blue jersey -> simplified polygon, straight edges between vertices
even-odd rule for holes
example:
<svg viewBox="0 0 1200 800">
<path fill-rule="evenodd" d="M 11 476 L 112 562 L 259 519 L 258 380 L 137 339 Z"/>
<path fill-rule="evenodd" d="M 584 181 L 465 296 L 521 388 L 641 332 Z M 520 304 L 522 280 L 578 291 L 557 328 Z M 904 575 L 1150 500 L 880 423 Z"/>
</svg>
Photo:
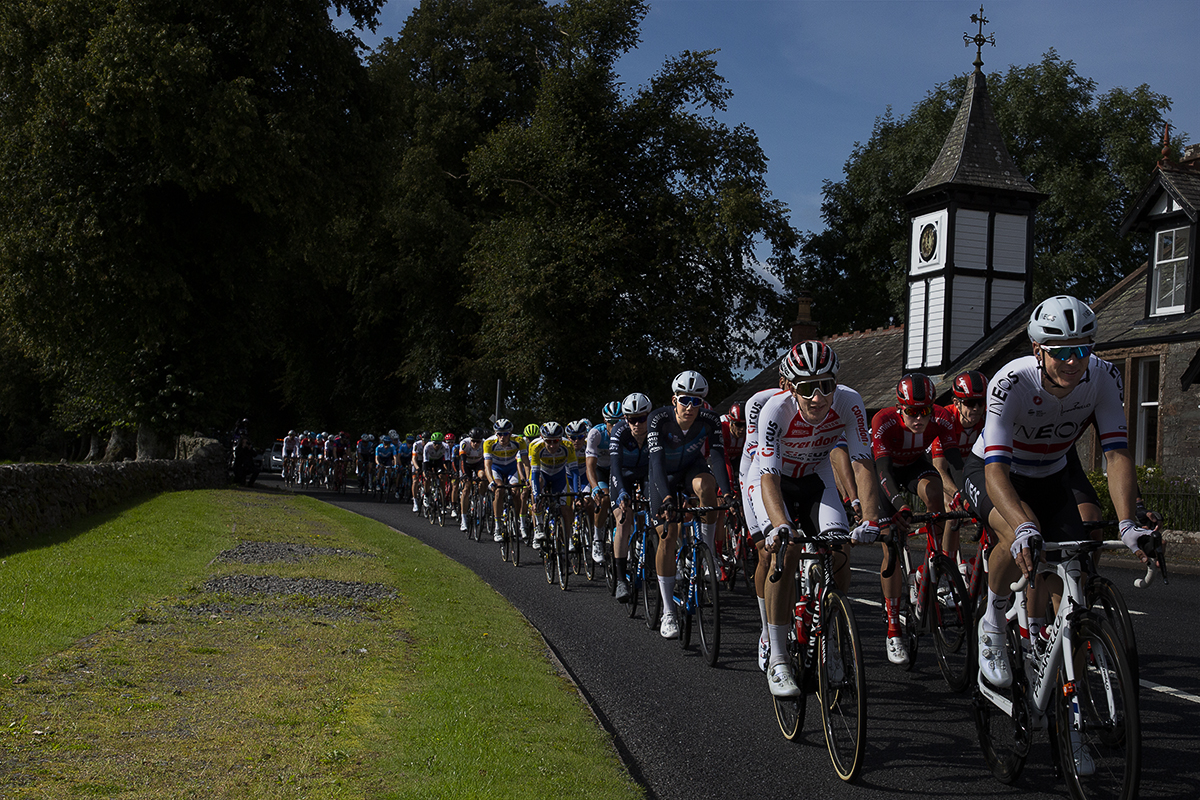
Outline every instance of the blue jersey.
<svg viewBox="0 0 1200 800">
<path fill-rule="evenodd" d="M 406 442 L 402 442 L 397 445 L 397 454 L 402 463 L 406 463 L 411 460 L 412 450 L 412 445 Z"/>
<path fill-rule="evenodd" d="M 376 456 L 382 464 L 387 465 L 391 464 L 396 454 L 396 447 L 390 443 L 378 445 L 375 451 Z"/>
<path fill-rule="evenodd" d="M 665 406 L 651 413 L 648 420 L 647 442 L 650 458 L 650 495 L 652 512 L 656 512 L 672 488 L 671 484 L 679 479 L 687 471 L 701 462 L 708 461 L 719 488 L 726 494 L 730 492 L 720 418 L 713 410 L 702 409 L 685 433 L 680 426 L 673 407 Z"/>
</svg>

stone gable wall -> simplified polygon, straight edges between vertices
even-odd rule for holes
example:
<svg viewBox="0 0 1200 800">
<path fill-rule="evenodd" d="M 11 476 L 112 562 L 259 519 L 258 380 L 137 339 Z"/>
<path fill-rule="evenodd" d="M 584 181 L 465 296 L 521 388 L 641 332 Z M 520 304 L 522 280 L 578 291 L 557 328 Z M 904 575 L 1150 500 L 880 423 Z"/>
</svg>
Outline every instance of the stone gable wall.
<svg viewBox="0 0 1200 800">
<path fill-rule="evenodd" d="M 0 466 L 0 542 L 31 538 L 79 518 L 105 509 L 138 496 L 166 491 L 222 488 L 227 485 L 226 450 L 213 439 L 180 443 L 179 452 L 187 452 L 188 458 L 179 460 L 149 460 L 90 465 L 68 464 L 29 464 Z"/>
</svg>

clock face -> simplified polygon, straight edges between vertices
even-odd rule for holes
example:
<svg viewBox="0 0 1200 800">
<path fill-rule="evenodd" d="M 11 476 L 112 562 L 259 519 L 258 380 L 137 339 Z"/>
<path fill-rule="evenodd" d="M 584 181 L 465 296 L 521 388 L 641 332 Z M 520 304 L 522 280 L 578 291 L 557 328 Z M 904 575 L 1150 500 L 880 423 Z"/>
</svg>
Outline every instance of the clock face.
<svg viewBox="0 0 1200 800">
<path fill-rule="evenodd" d="M 938 235 L 936 226 L 931 223 L 925 225 L 921 230 L 919 240 L 919 254 L 922 261 L 927 262 L 933 259 L 937 250 Z"/>
</svg>

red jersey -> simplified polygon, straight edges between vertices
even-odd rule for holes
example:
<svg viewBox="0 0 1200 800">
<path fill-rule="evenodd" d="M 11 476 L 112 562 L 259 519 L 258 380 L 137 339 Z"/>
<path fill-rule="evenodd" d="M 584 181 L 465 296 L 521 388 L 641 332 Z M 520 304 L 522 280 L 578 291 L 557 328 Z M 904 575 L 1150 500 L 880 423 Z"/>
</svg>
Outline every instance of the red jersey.
<svg viewBox="0 0 1200 800">
<path fill-rule="evenodd" d="M 904 426 L 898 407 L 884 408 L 873 417 L 871 427 L 872 448 L 875 459 L 890 457 L 893 465 L 898 467 L 910 465 L 923 457 L 927 449 L 937 442 L 941 447 L 938 456 L 949 450 L 958 451 L 957 436 L 955 432 L 956 420 L 944 408 L 934 405 L 930 421 L 920 434 L 913 433 Z"/>
<path fill-rule="evenodd" d="M 954 437 L 960 453 L 968 453 L 982 432 L 986 415 L 982 415 L 978 423 L 973 427 L 967 429 L 963 426 L 957 405 L 952 404 L 943 408 L 954 421 Z M 941 444 L 941 440 L 937 439 L 932 445 L 929 451 L 931 458 L 944 457 L 944 449 Z"/>
</svg>

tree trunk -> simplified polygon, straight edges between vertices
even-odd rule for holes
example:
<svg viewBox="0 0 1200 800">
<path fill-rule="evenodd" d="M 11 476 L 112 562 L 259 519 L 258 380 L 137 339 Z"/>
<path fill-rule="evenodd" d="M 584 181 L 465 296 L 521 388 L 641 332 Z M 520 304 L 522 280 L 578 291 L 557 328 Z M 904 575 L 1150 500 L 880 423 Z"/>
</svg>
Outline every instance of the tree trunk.
<svg viewBox="0 0 1200 800">
<path fill-rule="evenodd" d="M 164 441 L 155 429 L 147 423 L 139 423 L 137 431 L 136 444 L 137 454 L 135 459 L 139 461 L 170 458 L 170 454 L 166 452 Z"/>
<path fill-rule="evenodd" d="M 133 457 L 136 453 L 133 431 L 120 427 L 113 427 L 104 456 L 101 460 L 108 463 L 120 461 Z"/>
<path fill-rule="evenodd" d="M 102 458 L 104 454 L 104 441 L 98 433 L 92 433 L 90 439 L 90 447 L 84 459 L 87 462 L 94 462 Z"/>
</svg>

